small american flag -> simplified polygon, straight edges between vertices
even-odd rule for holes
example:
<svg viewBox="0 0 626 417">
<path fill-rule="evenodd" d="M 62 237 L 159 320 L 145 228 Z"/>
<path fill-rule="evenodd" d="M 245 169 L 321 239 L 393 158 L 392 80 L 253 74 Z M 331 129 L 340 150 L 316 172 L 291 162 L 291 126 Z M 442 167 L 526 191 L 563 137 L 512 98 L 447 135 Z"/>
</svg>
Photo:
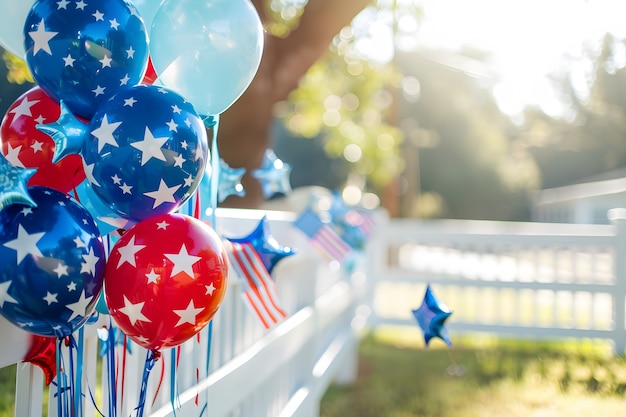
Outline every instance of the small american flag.
<svg viewBox="0 0 626 417">
<path fill-rule="evenodd" d="M 323 223 L 317 215 L 308 208 L 295 220 L 294 225 L 308 236 L 310 244 L 323 256 L 330 261 L 341 261 L 351 252 L 351 247 L 330 227 Z"/>
<path fill-rule="evenodd" d="M 255 314 L 266 329 L 271 328 L 287 317 L 286 313 L 279 304 L 275 284 L 257 252 L 251 243 L 245 243 L 233 242 L 225 240 L 225 247 L 228 254 L 231 266 L 235 269 L 243 281 L 243 287 L 242 298 L 247 307 Z"/>
</svg>

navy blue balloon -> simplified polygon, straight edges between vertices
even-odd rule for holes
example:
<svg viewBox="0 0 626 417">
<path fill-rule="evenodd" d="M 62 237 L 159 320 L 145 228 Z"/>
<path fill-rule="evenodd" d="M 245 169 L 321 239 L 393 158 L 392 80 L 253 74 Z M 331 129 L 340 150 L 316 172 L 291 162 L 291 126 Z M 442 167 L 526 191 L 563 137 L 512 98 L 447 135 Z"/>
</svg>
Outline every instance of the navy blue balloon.
<svg viewBox="0 0 626 417">
<path fill-rule="evenodd" d="M 66 337 L 82 326 L 92 314 L 102 289 L 106 261 L 103 241 L 89 212 L 76 201 L 64 193 L 45 187 L 30 187 L 28 192 L 37 204 L 34 208 L 17 205 L 10 206 L 0 211 L 0 297 L 0 312 L 7 320 L 29 332 L 43 336 Z"/>
<path fill-rule="evenodd" d="M 422 304 L 419 308 L 412 311 L 423 333 L 426 347 L 432 338 L 437 337 L 444 341 L 448 345 L 452 344 L 448 334 L 447 328 L 445 328 L 445 322 L 452 313 L 449 307 L 443 303 L 437 298 L 428 284 Z"/>
<path fill-rule="evenodd" d="M 108 100 L 122 87 L 140 83 L 147 68 L 149 51 L 147 30 L 135 7 L 126 0 L 79 0 L 75 1 L 39 0 L 32 7 L 24 23 L 24 45 L 26 53 L 26 61 L 37 83 L 50 96 L 59 101 L 63 100 L 72 112 L 89 120 L 100 105 Z"/>
<path fill-rule="evenodd" d="M 269 223 L 265 215 L 260 221 L 257 226 L 249 235 L 239 238 L 227 238 L 230 242 L 245 243 L 249 243 L 253 246 L 267 270 L 270 274 L 279 261 L 288 256 L 295 254 L 294 250 L 279 243 L 272 235 L 270 230 Z"/>
<path fill-rule="evenodd" d="M 195 191 L 202 179 L 209 155 L 207 133 L 202 120 L 189 102 L 172 90 L 151 85 L 139 85 L 123 89 L 109 101 L 100 107 L 91 120 L 82 151 L 86 176 L 95 195 L 122 218 L 137 222 L 156 215 L 171 213 L 183 205 Z"/>
</svg>

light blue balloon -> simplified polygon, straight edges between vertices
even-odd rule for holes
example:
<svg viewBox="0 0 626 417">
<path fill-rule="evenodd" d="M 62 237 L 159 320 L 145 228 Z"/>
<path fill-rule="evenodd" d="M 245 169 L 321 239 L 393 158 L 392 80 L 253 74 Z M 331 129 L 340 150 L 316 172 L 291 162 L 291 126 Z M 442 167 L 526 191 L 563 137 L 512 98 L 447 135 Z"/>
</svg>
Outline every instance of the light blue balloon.
<svg viewBox="0 0 626 417">
<path fill-rule="evenodd" d="M 21 58 L 24 59 L 25 55 L 23 31 L 25 20 L 34 2 L 29 0 L 9 0 L 2 1 L 0 17 L 0 44 L 4 49 Z"/>
<path fill-rule="evenodd" d="M 162 2 L 162 0 L 133 0 L 132 4 L 133 3 L 138 10 L 141 16 L 144 21 L 146 28 L 150 29 L 153 19 L 158 9 Z"/>
<path fill-rule="evenodd" d="M 257 11 L 248 0 L 165 0 L 154 17 L 150 31 L 150 52 L 155 70 L 159 77 L 156 82 L 173 89 L 189 100 L 201 115 L 218 115 L 232 105 L 248 87 L 257 71 L 260 63 L 263 47 L 263 28 Z"/>
</svg>

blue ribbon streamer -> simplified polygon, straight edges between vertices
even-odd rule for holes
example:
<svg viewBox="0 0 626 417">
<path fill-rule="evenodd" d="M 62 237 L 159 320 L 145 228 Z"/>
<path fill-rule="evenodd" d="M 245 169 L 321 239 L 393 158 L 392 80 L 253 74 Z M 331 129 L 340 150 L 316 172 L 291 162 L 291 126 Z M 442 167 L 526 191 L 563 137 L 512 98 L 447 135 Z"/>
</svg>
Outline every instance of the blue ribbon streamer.
<svg viewBox="0 0 626 417">
<path fill-rule="evenodd" d="M 219 115 L 212 116 L 208 116 L 203 119 L 206 128 L 212 128 L 211 153 L 211 160 L 210 199 L 210 204 L 212 211 L 210 218 L 210 221 L 213 228 L 216 228 L 216 211 L 218 203 L 218 193 L 220 164 L 220 159 L 218 145 Z"/>
<path fill-rule="evenodd" d="M 180 398 L 178 393 L 177 374 L 177 355 L 176 348 L 172 348 L 170 353 L 171 357 L 170 370 L 170 399 L 172 407 L 174 417 L 176 417 L 176 410 L 181 408 Z"/>
<path fill-rule="evenodd" d="M 150 372 L 153 368 L 155 364 L 160 357 L 160 353 L 158 351 L 150 350 L 147 353 L 145 364 L 142 376 L 142 380 L 138 406 L 136 407 L 137 413 L 137 417 L 142 417 L 144 412 L 145 405 L 147 394 L 147 389 Z"/>
</svg>

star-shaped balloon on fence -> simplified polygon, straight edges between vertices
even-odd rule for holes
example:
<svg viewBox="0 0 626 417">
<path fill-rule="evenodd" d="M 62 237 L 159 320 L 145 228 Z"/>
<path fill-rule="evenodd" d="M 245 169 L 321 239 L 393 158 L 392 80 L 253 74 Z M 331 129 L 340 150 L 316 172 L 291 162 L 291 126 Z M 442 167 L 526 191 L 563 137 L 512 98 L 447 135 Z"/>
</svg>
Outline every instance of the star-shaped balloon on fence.
<svg viewBox="0 0 626 417">
<path fill-rule="evenodd" d="M 249 235 L 239 238 L 227 238 L 229 241 L 237 243 L 248 243 L 252 245 L 258 254 L 268 272 L 271 273 L 273 269 L 279 261 L 288 256 L 295 254 L 294 250 L 288 246 L 284 246 L 275 239 L 271 233 L 269 223 L 265 215 L 260 221 L 257 226 Z"/>
<path fill-rule="evenodd" d="M 14 167 L 6 158 L 5 156 L 0 153 L 0 210 L 12 204 L 23 204 L 31 207 L 35 207 L 36 203 L 31 197 L 27 190 L 27 182 L 36 171 L 36 169 Z"/>
<path fill-rule="evenodd" d="M 441 302 L 435 295 L 428 284 L 423 301 L 420 307 L 412 311 L 424 335 L 425 343 L 427 347 L 432 338 L 437 337 L 443 340 L 447 345 L 451 346 L 451 341 L 449 337 L 447 329 L 445 327 L 445 322 L 452 313 L 449 307 Z"/>
<path fill-rule="evenodd" d="M 278 159 L 274 152 L 269 148 L 264 155 L 264 160 L 260 168 L 252 172 L 252 175 L 260 182 L 264 197 L 269 198 L 278 193 L 286 194 L 291 191 L 290 176 L 291 170 L 291 166 Z"/>
</svg>

